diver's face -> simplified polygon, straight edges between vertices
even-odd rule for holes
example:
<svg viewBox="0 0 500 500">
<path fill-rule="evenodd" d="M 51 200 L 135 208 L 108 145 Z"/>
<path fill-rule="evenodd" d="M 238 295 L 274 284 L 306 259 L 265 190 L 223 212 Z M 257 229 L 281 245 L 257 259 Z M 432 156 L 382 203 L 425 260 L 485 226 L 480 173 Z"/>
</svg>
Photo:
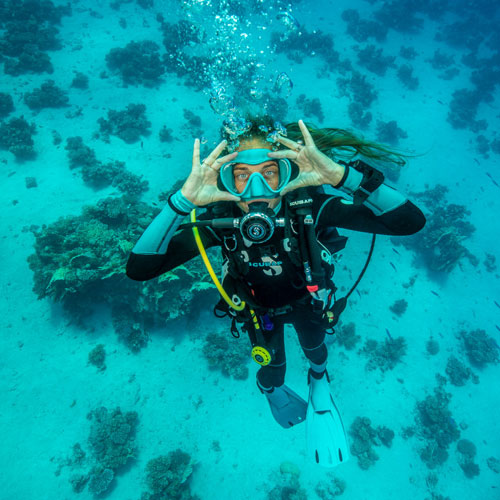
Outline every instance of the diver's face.
<svg viewBox="0 0 500 500">
<path fill-rule="evenodd" d="M 269 161 L 257 165 L 253 165 L 241 163 L 234 166 L 233 171 L 235 186 L 236 190 L 240 193 L 244 190 L 250 177 L 254 173 L 260 173 L 272 189 L 277 190 L 279 183 L 279 169 L 275 161 Z M 263 198 L 253 199 L 249 201 L 243 201 L 237 202 L 238 206 L 245 212 L 249 212 L 248 204 L 249 202 L 260 201 L 266 201 L 271 209 L 273 209 L 278 205 L 280 198 L 277 198 Z"/>
<path fill-rule="evenodd" d="M 241 163 L 235 165 L 233 171 L 235 186 L 236 190 L 240 193 L 244 190 L 250 177 L 254 173 L 260 173 L 272 189 L 277 190 L 279 183 L 279 169 L 276 161 L 270 160 L 259 164 L 253 165 Z M 280 198 L 277 198 L 260 198 L 247 201 L 243 201 L 237 202 L 238 206 L 245 212 L 249 212 L 248 203 L 255 201 L 266 201 L 272 210 L 279 204 Z M 251 139 L 242 143 L 238 151 L 261 148 L 268 149 L 270 144 L 256 139 Z"/>
</svg>

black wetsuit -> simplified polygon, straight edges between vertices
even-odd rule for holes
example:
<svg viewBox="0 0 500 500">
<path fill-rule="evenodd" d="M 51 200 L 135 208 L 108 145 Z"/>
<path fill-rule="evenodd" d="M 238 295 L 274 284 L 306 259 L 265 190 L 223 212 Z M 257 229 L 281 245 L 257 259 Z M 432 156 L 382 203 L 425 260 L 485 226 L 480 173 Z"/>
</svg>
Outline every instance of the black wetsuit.
<svg viewBox="0 0 500 500">
<path fill-rule="evenodd" d="M 254 244 L 248 247 L 237 248 L 241 258 L 250 264 L 248 274 L 241 277 L 252 290 L 256 300 L 270 309 L 292 304 L 293 311 L 270 318 L 275 326 L 268 337 L 268 346 L 274 349 L 275 355 L 271 364 L 260 369 L 258 373 L 258 380 L 262 388 L 278 387 L 284 383 L 286 363 L 284 344 L 284 324 L 292 324 L 297 332 L 302 347 L 307 358 L 317 366 L 326 363 L 327 351 L 324 342 L 325 330 L 317 324 L 317 316 L 312 310 L 310 296 L 305 286 L 302 268 L 295 266 L 288 254 L 283 229 L 278 227 L 272 239 L 261 245 Z M 315 194 L 312 211 L 317 231 L 323 227 L 337 227 L 363 232 L 390 235 L 410 235 L 420 230 L 425 225 L 425 216 L 410 200 L 382 215 L 376 215 L 364 205 L 355 205 L 339 197 L 325 194 Z M 177 267 L 199 254 L 191 229 L 175 233 L 169 242 L 166 255 L 144 255 L 132 253 L 127 264 L 127 275 L 134 280 L 149 280 Z M 200 235 L 206 248 L 223 245 L 223 236 L 214 229 L 200 228 Z M 234 208 L 234 216 L 241 216 L 242 212 L 236 204 L 230 203 Z M 283 205 L 277 215 L 283 217 L 284 209 Z M 202 214 L 198 219 L 209 218 L 206 214 Z"/>
</svg>

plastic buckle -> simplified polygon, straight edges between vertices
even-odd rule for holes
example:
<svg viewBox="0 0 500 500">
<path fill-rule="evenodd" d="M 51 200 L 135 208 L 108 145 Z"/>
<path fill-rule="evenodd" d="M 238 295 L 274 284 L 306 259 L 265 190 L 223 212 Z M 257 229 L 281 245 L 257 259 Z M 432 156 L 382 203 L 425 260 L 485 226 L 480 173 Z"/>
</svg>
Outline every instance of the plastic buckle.
<svg viewBox="0 0 500 500">
<path fill-rule="evenodd" d="M 224 236 L 224 242 L 223 242 L 226 249 L 227 250 L 230 252 L 234 252 L 237 248 L 237 240 L 235 235 L 233 233 L 230 237 L 226 236 Z M 228 244 L 227 243 L 228 240 L 232 240 L 233 242 L 233 248 L 229 248 Z"/>
</svg>

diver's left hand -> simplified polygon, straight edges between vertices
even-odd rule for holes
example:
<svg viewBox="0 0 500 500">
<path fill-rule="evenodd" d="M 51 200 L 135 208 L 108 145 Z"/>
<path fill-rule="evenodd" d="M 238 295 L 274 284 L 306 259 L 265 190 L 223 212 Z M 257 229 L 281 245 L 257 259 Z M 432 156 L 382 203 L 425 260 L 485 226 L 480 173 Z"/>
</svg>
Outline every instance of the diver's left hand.
<svg viewBox="0 0 500 500">
<path fill-rule="evenodd" d="M 329 184 L 335 186 L 340 182 L 344 173 L 344 167 L 336 163 L 317 148 L 311 135 L 303 121 L 299 119 L 298 124 L 304 139 L 304 145 L 280 135 L 277 135 L 276 141 L 290 149 L 267 153 L 268 156 L 275 159 L 286 158 L 291 160 L 299 166 L 300 172 L 296 179 L 290 182 L 280 193 L 282 197 L 288 192 L 301 187 Z"/>
</svg>

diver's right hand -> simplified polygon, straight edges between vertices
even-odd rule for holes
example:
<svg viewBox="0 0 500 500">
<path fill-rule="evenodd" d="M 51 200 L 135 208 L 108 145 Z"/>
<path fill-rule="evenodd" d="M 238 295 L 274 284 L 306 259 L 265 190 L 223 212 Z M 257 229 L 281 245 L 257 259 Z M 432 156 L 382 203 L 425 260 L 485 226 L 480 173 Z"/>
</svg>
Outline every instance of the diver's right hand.
<svg viewBox="0 0 500 500">
<path fill-rule="evenodd" d="M 194 146 L 192 171 L 181 189 L 182 195 L 197 206 L 202 206 L 219 201 L 240 201 L 240 198 L 218 189 L 217 185 L 217 181 L 220 169 L 223 164 L 232 160 L 237 156 L 237 152 L 218 158 L 226 146 L 227 142 L 223 141 L 218 145 L 202 163 L 200 163 L 200 139 L 195 139 Z"/>
</svg>

